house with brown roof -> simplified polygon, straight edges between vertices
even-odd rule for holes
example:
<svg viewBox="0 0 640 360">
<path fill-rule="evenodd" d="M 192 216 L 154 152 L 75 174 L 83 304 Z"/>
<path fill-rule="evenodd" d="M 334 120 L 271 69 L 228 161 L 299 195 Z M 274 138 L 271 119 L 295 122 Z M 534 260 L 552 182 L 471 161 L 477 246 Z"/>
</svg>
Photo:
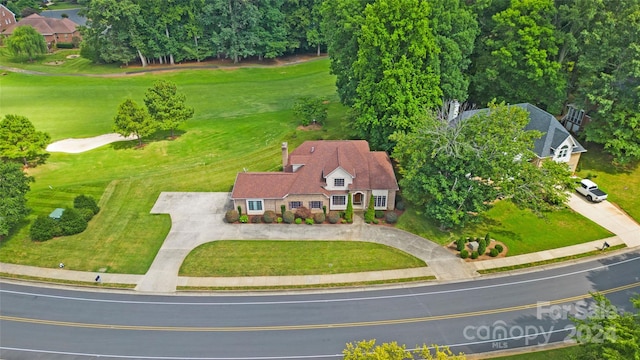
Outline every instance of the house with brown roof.
<svg viewBox="0 0 640 360">
<path fill-rule="evenodd" d="M 372 195 L 376 210 L 393 210 L 395 206 L 395 196 L 399 189 L 390 158 L 386 152 L 370 151 L 368 142 L 363 140 L 346 140 L 334 141 L 321 140 L 305 142 L 289 154 L 287 142 L 282 143 L 283 172 L 242 172 L 237 175 L 231 196 L 235 206 L 242 208 L 243 213 L 250 215 L 261 215 L 268 209 L 280 213 L 281 205 L 285 205 L 287 210 L 294 210 L 303 206 L 308 208 L 313 212 L 322 212 L 325 205 L 328 210 L 345 210 L 347 205 L 347 197 L 351 196 L 354 210 L 366 209 Z"/>
<path fill-rule="evenodd" d="M 15 24 L 16 22 L 15 14 L 11 11 L 5 6 L 1 4 L 0 5 L 0 33 L 4 31 L 6 29 L 11 25 Z"/>
<path fill-rule="evenodd" d="M 67 18 L 57 19 L 44 17 L 34 13 L 9 26 L 3 33 L 5 35 L 11 35 L 16 27 L 27 25 L 31 26 L 44 36 L 48 46 L 50 47 L 58 43 L 71 43 L 74 37 L 81 38 L 81 36 L 77 24 Z"/>
</svg>

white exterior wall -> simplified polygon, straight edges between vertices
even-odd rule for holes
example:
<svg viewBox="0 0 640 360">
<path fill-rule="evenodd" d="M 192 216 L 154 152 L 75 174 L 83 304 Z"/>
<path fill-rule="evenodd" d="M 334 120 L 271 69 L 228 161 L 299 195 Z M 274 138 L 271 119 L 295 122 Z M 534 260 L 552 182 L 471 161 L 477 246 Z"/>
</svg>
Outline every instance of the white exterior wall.
<svg viewBox="0 0 640 360">
<path fill-rule="evenodd" d="M 353 179 L 351 175 L 346 171 L 339 167 L 326 176 L 326 184 L 325 189 L 330 191 L 343 190 L 348 190 L 349 186 L 353 183 Z M 334 187 L 334 179 L 344 179 L 344 186 L 340 187 Z"/>
<path fill-rule="evenodd" d="M 553 160 L 557 162 L 563 162 L 568 163 L 570 159 L 574 144 L 572 140 L 571 142 L 571 137 L 567 137 L 564 142 L 559 145 L 555 150 Z M 567 150 L 565 156 L 561 157 L 558 155 L 561 155 L 562 149 L 565 146 L 567 146 Z"/>
</svg>

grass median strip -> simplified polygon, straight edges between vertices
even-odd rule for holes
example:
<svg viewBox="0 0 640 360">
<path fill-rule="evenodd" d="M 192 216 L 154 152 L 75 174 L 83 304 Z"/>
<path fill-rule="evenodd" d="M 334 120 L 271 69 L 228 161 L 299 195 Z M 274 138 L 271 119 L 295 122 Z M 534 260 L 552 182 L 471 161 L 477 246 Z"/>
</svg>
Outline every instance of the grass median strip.
<svg viewBox="0 0 640 360">
<path fill-rule="evenodd" d="M 217 241 L 201 245 L 190 253 L 185 260 L 180 270 L 180 276 L 204 277 L 261 276 L 309 275 L 348 273 L 424 267 L 424 262 L 399 250 L 379 244 L 350 241 L 267 241 L 241 240 L 239 241 Z"/>
</svg>

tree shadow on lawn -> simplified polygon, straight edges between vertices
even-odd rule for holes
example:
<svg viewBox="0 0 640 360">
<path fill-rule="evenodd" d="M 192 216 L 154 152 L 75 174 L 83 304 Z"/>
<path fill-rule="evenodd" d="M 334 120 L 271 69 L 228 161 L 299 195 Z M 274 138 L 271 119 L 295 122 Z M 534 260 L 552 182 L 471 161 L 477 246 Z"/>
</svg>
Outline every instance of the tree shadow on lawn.
<svg viewBox="0 0 640 360">
<path fill-rule="evenodd" d="M 613 175 L 620 174 L 630 174 L 640 166 L 640 161 L 632 162 L 628 164 L 618 164 L 613 161 L 613 156 L 606 152 L 603 146 L 595 143 L 587 142 L 583 142 L 588 152 L 582 155 L 578 166 L 579 172 L 586 172 L 586 177 L 590 177 L 589 171 L 601 172 Z"/>
<path fill-rule="evenodd" d="M 112 143 L 111 144 L 112 149 L 117 150 L 125 150 L 132 149 L 137 150 L 144 149 L 145 146 L 153 142 L 164 141 L 173 141 L 181 136 L 187 132 L 183 130 L 173 130 L 173 138 L 170 131 L 158 131 L 147 137 L 142 137 L 142 146 L 139 145 L 139 141 L 136 139 L 125 141 L 120 141 Z"/>
</svg>

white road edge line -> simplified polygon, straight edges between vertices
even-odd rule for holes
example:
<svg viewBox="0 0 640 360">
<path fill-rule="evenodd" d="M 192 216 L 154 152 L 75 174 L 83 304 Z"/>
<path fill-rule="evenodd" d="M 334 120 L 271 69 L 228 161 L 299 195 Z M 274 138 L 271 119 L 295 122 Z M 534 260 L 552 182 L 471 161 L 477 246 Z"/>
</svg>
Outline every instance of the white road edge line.
<svg viewBox="0 0 640 360">
<path fill-rule="evenodd" d="M 606 269 L 611 267 L 620 265 L 628 262 L 640 260 L 639 256 L 614 263 L 568 273 L 514 282 L 456 289 L 417 293 L 391 295 L 368 297 L 348 298 L 305 300 L 271 301 L 245 302 L 203 302 L 199 303 L 191 302 L 166 302 L 123 300 L 99 299 L 72 297 L 6 290 L 0 289 L 0 293 L 42 297 L 67 300 L 107 303 L 141 304 L 148 305 L 214 306 L 276 305 L 289 304 L 323 303 L 361 301 L 380 300 L 397 298 L 414 297 L 461 292 L 525 284 L 535 282 L 543 281 L 565 277 L 596 270 Z"/>
</svg>

